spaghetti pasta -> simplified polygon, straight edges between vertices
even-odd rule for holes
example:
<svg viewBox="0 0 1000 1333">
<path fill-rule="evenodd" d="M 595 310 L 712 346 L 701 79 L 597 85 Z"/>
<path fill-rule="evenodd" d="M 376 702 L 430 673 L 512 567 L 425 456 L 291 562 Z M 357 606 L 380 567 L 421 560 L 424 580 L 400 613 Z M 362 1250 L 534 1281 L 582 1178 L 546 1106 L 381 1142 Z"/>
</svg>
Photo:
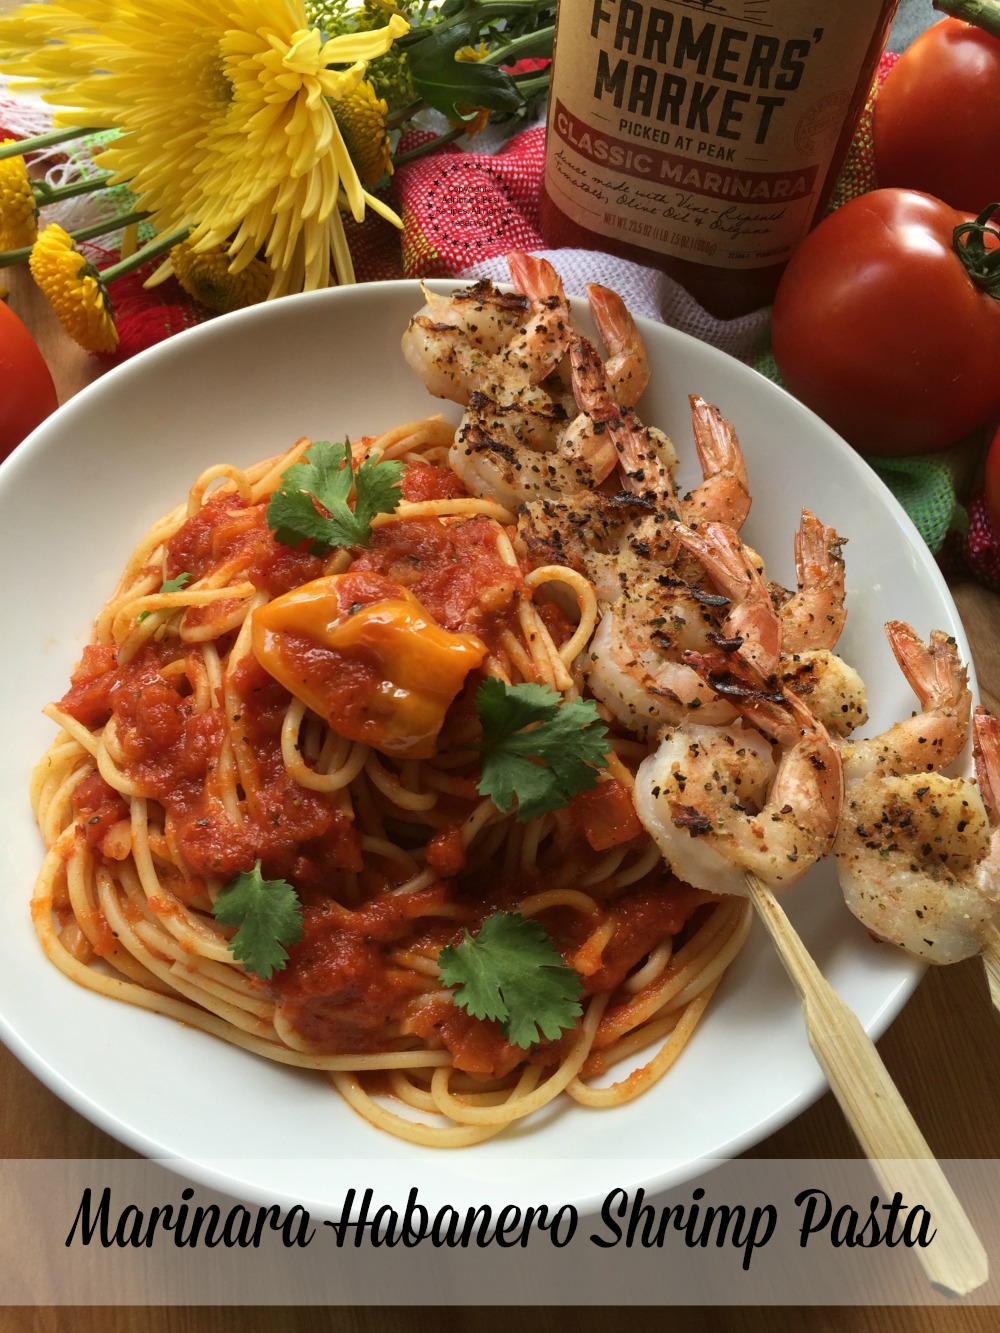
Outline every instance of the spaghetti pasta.
<svg viewBox="0 0 1000 1333">
<path fill-rule="evenodd" d="M 714 899 L 675 880 L 634 816 L 596 830 L 593 801 L 631 812 L 630 784 L 648 747 L 612 727 L 610 761 L 594 791 L 524 823 L 479 793 L 473 688 L 486 677 L 548 685 L 567 701 L 587 693 L 576 660 L 597 626 L 598 600 L 590 580 L 563 564 L 523 569 L 508 534 L 516 516 L 495 501 L 470 497 L 447 463 L 452 428 L 435 418 L 406 424 L 354 447 L 354 465 L 378 456 L 405 464 L 399 507 L 373 517 L 369 546 L 320 556 L 279 543 L 267 526 L 267 501 L 310 441 L 246 470 L 218 464 L 196 478 L 187 500 L 153 527 L 134 551 L 62 699 L 45 710 L 60 730 L 32 776 L 32 802 L 47 851 L 34 893 L 33 918 L 45 953 L 70 979 L 100 993 L 176 1019 L 272 1060 L 324 1073 L 345 1101 L 377 1127 L 417 1143 L 449 1148 L 478 1143 L 564 1094 L 588 1106 L 617 1106 L 644 1091 L 672 1065 L 750 928 L 746 901 Z M 431 745 L 384 745 L 353 706 L 350 642 L 336 656 L 340 709 L 335 726 L 267 670 L 257 637 L 277 599 L 331 574 L 348 576 L 396 606 L 416 604 L 440 634 L 464 642 L 467 657 Z M 466 1014 L 439 976 L 438 951 L 500 910 L 538 921 L 583 981 L 583 1017 L 559 1038 L 513 1047 L 497 1023 Z M 295 887 L 304 930 L 282 969 L 263 980 L 238 961 L 212 908 L 227 883 L 256 864 Z M 653 1046 L 645 1064 L 609 1086 L 594 1086 L 606 1069 Z M 433 663 L 422 658 L 424 675 L 412 692 L 432 691 Z"/>
</svg>

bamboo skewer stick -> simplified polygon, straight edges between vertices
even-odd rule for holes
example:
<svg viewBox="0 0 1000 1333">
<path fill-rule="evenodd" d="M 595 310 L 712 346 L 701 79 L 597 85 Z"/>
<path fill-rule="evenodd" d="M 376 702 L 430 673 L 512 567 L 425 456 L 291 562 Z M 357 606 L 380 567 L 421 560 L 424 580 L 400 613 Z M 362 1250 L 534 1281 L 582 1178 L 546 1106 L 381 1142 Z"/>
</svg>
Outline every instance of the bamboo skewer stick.
<svg viewBox="0 0 1000 1333">
<path fill-rule="evenodd" d="M 988 929 L 981 954 L 989 989 L 991 1001 L 995 1010 L 1000 1014 L 1000 930 L 995 926 L 991 925 Z"/>
<path fill-rule="evenodd" d="M 854 1013 L 826 981 L 772 893 L 755 875 L 746 873 L 749 896 L 801 998 L 809 1043 L 882 1188 L 891 1195 L 898 1191 L 907 1202 L 919 1203 L 931 1213 L 938 1235 L 928 1248 L 915 1247 L 916 1255 L 932 1285 L 952 1295 L 965 1295 L 987 1282 L 988 1262 L 984 1247 L 879 1056 L 878 1052 Z"/>
<path fill-rule="evenodd" d="M 973 760 L 983 802 L 987 810 L 991 826 L 995 830 L 1000 823 L 1000 773 L 996 772 L 1000 759 L 1000 722 L 984 707 L 980 705 L 973 710 Z M 986 927 L 981 954 L 993 1007 L 1000 1013 L 1000 930 L 992 923 Z"/>
</svg>

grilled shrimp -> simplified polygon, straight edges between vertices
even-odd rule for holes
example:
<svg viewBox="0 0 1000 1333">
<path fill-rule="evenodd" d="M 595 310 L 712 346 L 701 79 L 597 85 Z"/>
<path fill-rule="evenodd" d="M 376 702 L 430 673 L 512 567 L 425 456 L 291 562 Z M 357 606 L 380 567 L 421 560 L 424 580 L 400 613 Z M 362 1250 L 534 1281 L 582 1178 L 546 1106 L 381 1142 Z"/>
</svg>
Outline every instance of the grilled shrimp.
<svg viewBox="0 0 1000 1333">
<path fill-rule="evenodd" d="M 626 489 L 637 495 L 646 494 L 688 524 L 696 527 L 711 520 L 724 523 L 738 531 L 750 510 L 750 495 L 744 461 L 735 431 L 718 410 L 699 397 L 692 394 L 689 398 L 696 449 L 704 480 L 686 496 L 677 496 L 671 470 L 664 461 L 664 437 L 662 433 L 642 426 L 632 413 L 620 413 L 608 422 L 619 454 L 621 475 Z M 676 455 L 671 444 L 668 457 Z"/>
<path fill-rule="evenodd" d="M 948 778 L 937 772 L 886 773 L 875 768 L 847 786 L 843 815 L 834 850 L 846 905 L 876 938 L 896 945 L 910 955 L 943 966 L 980 953 L 988 931 L 1000 921 L 1000 816 L 994 794 L 1000 790 L 1000 721 L 978 708 L 972 721 L 979 786 L 967 778 Z"/>
<path fill-rule="evenodd" d="M 549 402 L 549 396 L 538 386 L 554 373 L 567 351 L 571 332 L 569 305 L 557 273 L 546 261 L 515 252 L 509 259 L 516 292 L 503 293 L 486 279 L 446 297 L 424 289 L 426 306 L 412 318 L 401 342 L 405 360 L 435 396 L 467 405 L 473 393 L 485 394 L 499 402 L 526 401 Z"/>
<path fill-rule="evenodd" d="M 736 718 L 736 709 L 713 690 L 684 658 L 684 652 L 712 650 L 715 619 L 697 589 L 678 581 L 647 578 L 629 585 L 626 592 L 605 612 L 591 641 L 579 661 L 591 692 L 627 730 L 650 740 L 666 725 L 678 725 L 695 714 L 703 724 L 724 724 Z"/>
<path fill-rule="evenodd" d="M 868 720 L 867 688 L 858 671 L 841 657 L 827 649 L 814 649 L 803 653 L 783 654 L 776 671 L 777 682 L 781 690 L 797 694 L 833 736 L 843 739 Z"/>
<path fill-rule="evenodd" d="M 750 511 L 751 499 L 747 474 L 741 448 L 734 428 L 718 409 L 695 394 L 689 397 L 697 453 L 704 479 L 682 502 L 682 516 L 688 523 L 695 526 L 706 521 L 723 522 L 738 532 Z"/>
<path fill-rule="evenodd" d="M 729 674 L 731 696 L 743 723 L 713 728 L 691 721 L 666 731 L 657 750 L 640 765 L 636 776 L 635 799 L 637 814 L 676 874 L 696 887 L 722 894 L 745 895 L 745 872 L 752 871 L 775 892 L 788 888 L 831 849 L 837 828 L 843 785 L 839 752 L 828 734 L 796 696 L 765 693 L 743 665 L 735 673 L 717 657 L 702 659 L 699 668 L 709 675 L 721 670 Z"/>
<path fill-rule="evenodd" d="M 685 651 L 710 651 L 720 631 L 720 611 L 729 605 L 727 597 L 715 595 L 682 576 L 670 576 L 688 529 L 675 518 L 682 506 L 674 486 L 671 466 L 661 441 L 628 411 L 608 414 L 607 428 L 619 452 L 624 485 L 645 507 L 633 524 L 624 529 L 612 562 L 621 581 L 580 664 L 590 689 L 625 728 L 649 739 L 664 725 L 681 723 L 695 709 L 701 722 L 722 724 L 736 716 L 733 706 L 721 698 L 684 659 Z"/>
<path fill-rule="evenodd" d="M 499 402 L 483 394 L 473 393 L 449 453 L 450 464 L 471 494 L 498 501 L 511 509 L 538 497 L 551 498 L 595 490 L 615 468 L 619 460 L 605 420 L 607 410 L 619 410 L 593 387 L 604 382 L 602 365 L 595 347 L 579 337 L 571 345 L 572 384 L 577 410 L 572 416 L 560 402 L 533 403 L 520 401 Z"/>
<path fill-rule="evenodd" d="M 503 293 L 487 279 L 444 297 L 424 288 L 425 307 L 412 318 L 402 340 L 403 357 L 433 395 L 468 406 L 474 394 L 483 394 L 501 405 L 516 402 L 545 406 L 562 401 L 568 382 L 567 353 L 574 333 L 568 301 L 559 275 L 547 260 L 515 250 L 507 256 L 514 293 Z M 596 283 L 587 289 L 596 327 L 608 353 L 607 370 L 611 393 L 622 406 L 633 407 L 649 382 L 650 371 L 642 336 L 620 296 Z"/>
<path fill-rule="evenodd" d="M 727 640 L 764 677 L 774 674 L 780 660 L 782 649 L 782 626 L 767 587 L 751 556 L 734 530 L 722 523 L 711 521 L 696 529 L 674 522 L 673 529 L 681 545 L 696 557 L 714 585 L 728 600 L 729 606 L 721 625 L 720 638 Z"/>
</svg>

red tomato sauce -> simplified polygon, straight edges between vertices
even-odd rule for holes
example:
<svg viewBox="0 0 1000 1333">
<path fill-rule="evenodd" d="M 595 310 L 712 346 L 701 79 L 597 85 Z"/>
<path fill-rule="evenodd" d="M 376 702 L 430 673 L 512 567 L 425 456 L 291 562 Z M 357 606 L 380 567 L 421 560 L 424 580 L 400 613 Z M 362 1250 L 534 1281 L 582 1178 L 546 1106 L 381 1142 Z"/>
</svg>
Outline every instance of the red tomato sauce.
<svg viewBox="0 0 1000 1333">
<path fill-rule="evenodd" d="M 432 464 L 423 464 L 413 463 L 405 469 L 400 483 L 404 501 L 417 502 L 439 499 L 466 497 L 468 493 L 460 479 L 450 468 Z"/>
<path fill-rule="evenodd" d="M 280 755 L 280 724 L 289 696 L 249 658 L 233 675 L 240 700 L 239 729 L 249 740 L 260 784 L 252 819 L 234 822 L 224 810 L 217 770 L 227 729 L 221 705 L 196 714 L 185 689 L 186 677 L 164 678 L 160 670 L 175 658 L 173 649 L 147 645 L 125 666 L 76 680 L 60 706 L 83 722 L 87 716 L 115 720 L 123 772 L 163 806 L 169 830 L 192 873 L 228 879 L 262 861 L 265 877 L 297 877 L 305 893 L 322 883 L 328 893 L 344 872 L 357 872 L 362 866 L 357 836 L 349 820 L 322 795 L 300 788 L 287 774 Z M 102 796 L 90 778 L 77 792 L 78 809 L 100 836 L 125 809 Z"/>
<path fill-rule="evenodd" d="M 443 884 L 422 892 L 395 897 L 387 895 L 373 899 L 355 911 L 344 911 L 328 900 L 304 909 L 302 938 L 290 947 L 287 968 L 275 973 L 270 984 L 283 1016 L 318 1050 L 347 1053 L 391 1048 L 399 1044 L 395 1036 L 411 1002 L 420 994 L 423 985 L 415 973 L 392 963 L 389 955 L 394 944 L 412 937 L 415 918 L 446 897 Z"/>
<path fill-rule="evenodd" d="M 637 886 L 626 891 L 610 905 L 616 922 L 614 934 L 602 951 L 599 968 L 583 978 L 585 990 L 591 994 L 613 992 L 658 942 L 668 937 L 679 935 L 690 918 L 707 902 L 714 901 L 710 896 L 683 883 L 667 873 L 658 871 Z"/>
<path fill-rule="evenodd" d="M 476 634 L 494 648 L 500 631 L 512 621 L 514 595 L 524 581 L 520 569 L 505 563 L 497 550 L 497 525 L 483 516 L 446 524 L 436 518 L 402 520 L 375 530 L 370 546 L 356 558 L 351 569 L 377 572 L 404 586 L 420 601 L 439 624 L 448 630 Z"/>
<path fill-rule="evenodd" d="M 460 827 L 478 797 L 475 777 L 455 775 L 456 792 L 442 795 L 436 808 L 444 824 L 431 830 L 410 826 L 416 842 L 427 839 L 426 863 L 439 878 L 430 889 L 392 896 L 400 871 L 384 860 L 362 857 L 360 835 L 336 798 L 298 786 L 284 769 L 280 733 L 291 696 L 249 653 L 230 674 L 229 715 L 222 699 L 200 713 L 192 705 L 198 653 L 174 639 L 152 640 L 124 664 L 112 645 L 91 645 L 85 651 L 60 706 L 83 725 L 97 727 L 114 720 L 121 770 L 162 807 L 166 833 L 192 876 L 228 881 L 260 861 L 264 878 L 289 880 L 303 905 L 303 937 L 290 947 L 288 963 L 266 983 L 283 1016 L 317 1050 L 344 1053 L 380 1050 L 418 1040 L 450 1051 L 456 1067 L 478 1076 L 501 1076 L 526 1060 L 546 1064 L 557 1062 L 574 1033 L 525 1051 L 511 1046 L 496 1023 L 474 1019 L 445 998 L 423 999 L 427 980 L 393 959 L 395 949 L 420 950 L 429 958 L 444 944 L 457 944 L 495 911 L 516 911 L 520 900 L 547 887 L 540 872 L 505 875 L 499 864 L 469 870 Z M 515 628 L 515 596 L 524 576 L 501 558 L 495 523 L 475 516 L 445 524 L 436 518 L 406 519 L 374 529 L 371 545 L 352 562 L 350 576 L 375 597 L 388 579 L 408 589 L 445 630 L 476 634 L 495 649 L 505 628 Z M 217 569 L 277 596 L 321 576 L 323 560 L 276 544 L 266 525 L 266 505 L 248 506 L 232 495 L 214 496 L 168 542 L 167 578 L 187 571 L 195 580 Z M 586 992 L 613 991 L 661 939 L 680 932 L 709 899 L 658 871 L 606 904 L 615 921 L 614 933 L 583 978 Z M 569 816 L 583 844 L 597 852 L 632 841 L 642 833 L 627 791 L 614 781 L 574 799 Z M 99 859 L 105 837 L 128 815 L 127 803 L 97 774 L 78 784 L 72 800 L 83 838 Z M 462 496 L 462 485 L 447 468 L 411 465 L 403 475 L 404 496 L 414 501 Z M 569 962 L 583 950 L 594 923 L 564 907 L 539 918 Z M 237 750 L 246 784 L 238 820 L 227 814 L 221 771 Z M 465 734 L 480 673 L 473 670 L 445 722 Z M 356 675 L 351 660 L 338 658 L 333 686 L 348 706 Z M 558 610 L 543 611 L 558 639 L 570 631 Z M 447 901 L 458 915 L 435 915 L 433 908 Z M 218 644 L 223 653 L 233 645 L 232 632 Z"/>
<path fill-rule="evenodd" d="M 167 544 L 167 574 L 170 579 L 186 571 L 194 581 L 224 565 L 232 564 L 237 572 L 233 581 L 242 578 L 275 596 L 320 576 L 324 561 L 301 548 L 292 549 L 275 541 L 267 525 L 267 504 L 248 506 L 237 496 L 226 493 L 209 499 L 196 514 L 187 520 Z"/>
</svg>

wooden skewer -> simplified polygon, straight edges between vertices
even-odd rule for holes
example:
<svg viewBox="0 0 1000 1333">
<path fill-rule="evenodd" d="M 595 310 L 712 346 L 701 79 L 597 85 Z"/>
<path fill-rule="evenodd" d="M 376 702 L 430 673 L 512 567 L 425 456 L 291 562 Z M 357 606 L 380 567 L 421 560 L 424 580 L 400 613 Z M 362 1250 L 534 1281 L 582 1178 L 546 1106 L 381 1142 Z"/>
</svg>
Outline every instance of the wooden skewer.
<svg viewBox="0 0 1000 1333">
<path fill-rule="evenodd" d="M 988 1277 L 988 1260 L 983 1246 L 871 1041 L 854 1013 L 826 981 L 769 888 L 750 872 L 746 874 L 749 896 L 801 998 L 809 1042 L 833 1092 L 884 1190 L 891 1196 L 898 1191 L 907 1202 L 919 1203 L 930 1212 L 938 1234 L 928 1248 L 913 1247 L 931 1284 L 949 1294 L 964 1295 L 983 1285 Z"/>
<path fill-rule="evenodd" d="M 991 925 L 988 929 L 982 952 L 982 960 L 987 979 L 992 1005 L 1000 1014 L 1000 930 Z"/>
</svg>

